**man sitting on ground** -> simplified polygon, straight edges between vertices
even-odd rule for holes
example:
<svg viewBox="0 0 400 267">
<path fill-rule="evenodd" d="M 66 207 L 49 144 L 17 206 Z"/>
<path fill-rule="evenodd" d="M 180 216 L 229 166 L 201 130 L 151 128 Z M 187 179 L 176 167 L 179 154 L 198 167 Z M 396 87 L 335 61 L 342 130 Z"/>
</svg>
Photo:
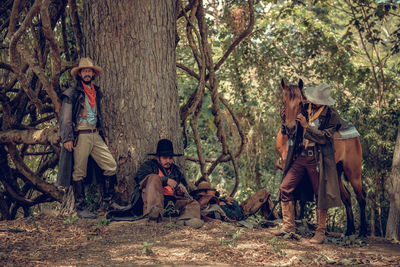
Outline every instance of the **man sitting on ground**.
<svg viewBox="0 0 400 267">
<path fill-rule="evenodd" d="M 200 217 L 200 206 L 198 202 L 189 197 L 187 189 L 188 186 L 184 176 L 177 165 L 173 164 L 173 157 L 182 156 L 182 154 L 174 154 L 173 149 L 173 145 L 171 141 L 167 139 L 162 139 L 158 141 L 156 153 L 152 154 L 155 158 L 144 162 L 140 167 L 135 177 L 135 179 L 140 189 L 143 202 L 143 213 L 148 215 L 149 220 L 153 220 L 158 221 L 162 220 L 164 207 L 171 199 L 175 204 L 175 209 L 180 212 L 177 224 L 190 226 L 194 228 L 199 228 L 204 224 Z"/>
</svg>

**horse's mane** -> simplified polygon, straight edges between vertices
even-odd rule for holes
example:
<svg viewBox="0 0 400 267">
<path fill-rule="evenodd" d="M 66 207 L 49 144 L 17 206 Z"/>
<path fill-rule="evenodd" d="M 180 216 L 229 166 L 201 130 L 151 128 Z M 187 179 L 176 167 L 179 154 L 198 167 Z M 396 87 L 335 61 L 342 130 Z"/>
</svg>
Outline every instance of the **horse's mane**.
<svg viewBox="0 0 400 267">
<path fill-rule="evenodd" d="M 295 99 L 300 98 L 300 99 L 304 97 L 302 92 L 298 85 L 289 85 L 285 91 L 284 89 L 284 96 L 289 100 L 291 100 Z"/>
</svg>

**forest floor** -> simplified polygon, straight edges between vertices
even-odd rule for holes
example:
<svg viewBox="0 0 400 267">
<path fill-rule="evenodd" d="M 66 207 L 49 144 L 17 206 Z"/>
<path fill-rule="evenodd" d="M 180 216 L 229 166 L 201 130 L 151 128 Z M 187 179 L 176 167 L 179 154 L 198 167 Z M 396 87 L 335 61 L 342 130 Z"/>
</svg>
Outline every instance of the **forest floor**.
<svg viewBox="0 0 400 267">
<path fill-rule="evenodd" d="M 309 238 L 303 237 L 299 241 L 274 236 L 271 228 L 251 229 L 230 223 L 206 223 L 199 229 L 177 226 L 166 217 L 161 223 L 150 222 L 146 219 L 133 222 L 110 222 L 104 219 L 83 220 L 73 216 L 67 217 L 47 215 L 42 215 L 9 221 L 0 221 L 0 266 L 126 266 L 143 265 L 184 266 L 231 266 L 235 265 L 256 266 L 275 266 L 356 265 L 365 266 L 400 266 L 400 245 L 381 238 L 371 237 L 363 240 L 355 238 L 344 239 L 340 234 L 330 233 L 325 244 L 313 245 L 309 243 Z"/>
</svg>

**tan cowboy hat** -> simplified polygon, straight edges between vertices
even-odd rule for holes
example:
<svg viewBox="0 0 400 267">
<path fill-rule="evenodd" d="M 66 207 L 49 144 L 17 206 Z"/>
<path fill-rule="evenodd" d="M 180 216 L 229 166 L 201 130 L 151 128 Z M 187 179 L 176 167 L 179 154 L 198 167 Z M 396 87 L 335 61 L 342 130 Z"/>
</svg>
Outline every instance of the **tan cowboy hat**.
<svg viewBox="0 0 400 267">
<path fill-rule="evenodd" d="M 314 87 L 310 87 L 306 88 L 304 93 L 306 97 L 310 102 L 314 104 L 327 105 L 329 106 L 335 104 L 335 100 L 331 97 L 331 89 L 329 85 L 325 83 L 323 83 L 319 85 Z"/>
<path fill-rule="evenodd" d="M 210 183 L 206 181 L 203 181 L 199 183 L 196 190 L 192 190 L 194 191 L 190 192 L 190 195 L 194 196 L 200 192 L 207 191 L 209 190 L 216 191 L 216 189 L 212 188 Z"/>
<path fill-rule="evenodd" d="M 95 77 L 100 76 L 102 73 L 102 68 L 98 66 L 95 66 L 93 62 L 90 58 L 86 57 L 86 58 L 84 57 L 80 59 L 79 66 L 73 68 L 72 67 L 71 74 L 75 79 L 79 71 L 80 70 L 84 68 L 90 68 L 93 70 Z"/>
</svg>

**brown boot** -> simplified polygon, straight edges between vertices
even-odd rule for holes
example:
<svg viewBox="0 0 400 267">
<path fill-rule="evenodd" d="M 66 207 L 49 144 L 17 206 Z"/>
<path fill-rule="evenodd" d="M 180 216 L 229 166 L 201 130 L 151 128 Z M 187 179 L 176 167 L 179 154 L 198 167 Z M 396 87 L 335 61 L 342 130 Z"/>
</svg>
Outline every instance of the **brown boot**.
<svg viewBox="0 0 400 267">
<path fill-rule="evenodd" d="M 327 210 L 319 210 L 318 208 L 317 213 L 317 229 L 316 229 L 314 237 L 310 240 L 310 243 L 317 244 L 321 244 L 324 242 L 325 238 L 326 228 Z"/>
<path fill-rule="evenodd" d="M 280 234 L 278 233 L 277 235 L 282 235 L 282 233 L 295 233 L 296 229 L 295 223 L 294 202 L 292 201 L 285 202 L 281 201 L 282 212 L 283 220 L 284 223 L 282 229 L 280 230 Z"/>
</svg>

